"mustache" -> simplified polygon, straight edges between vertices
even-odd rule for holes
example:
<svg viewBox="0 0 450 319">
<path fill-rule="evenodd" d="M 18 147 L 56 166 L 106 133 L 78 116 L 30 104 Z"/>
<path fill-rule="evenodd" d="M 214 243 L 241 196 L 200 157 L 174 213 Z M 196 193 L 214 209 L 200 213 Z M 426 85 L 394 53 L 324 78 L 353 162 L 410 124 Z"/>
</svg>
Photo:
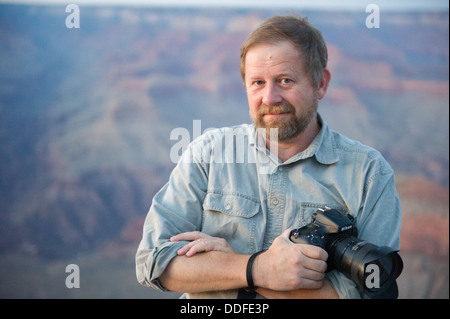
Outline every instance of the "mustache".
<svg viewBox="0 0 450 319">
<path fill-rule="evenodd" d="M 286 102 L 283 103 L 279 105 L 270 105 L 262 104 L 259 108 L 257 113 L 261 116 L 268 114 L 272 114 L 289 113 L 295 114 L 295 109 L 290 103 Z"/>
</svg>

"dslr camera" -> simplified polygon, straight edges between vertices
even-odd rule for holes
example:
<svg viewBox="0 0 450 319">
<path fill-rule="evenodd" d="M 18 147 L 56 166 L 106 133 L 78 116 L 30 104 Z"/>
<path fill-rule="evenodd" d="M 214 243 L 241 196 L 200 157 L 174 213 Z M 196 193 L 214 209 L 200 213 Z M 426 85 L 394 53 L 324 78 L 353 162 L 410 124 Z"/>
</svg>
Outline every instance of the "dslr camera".
<svg viewBox="0 0 450 319">
<path fill-rule="evenodd" d="M 302 244 L 309 244 L 321 247 L 326 250 L 329 256 L 327 262 L 327 272 L 336 269 L 343 273 L 349 278 L 356 283 L 361 292 L 374 299 L 393 299 L 398 298 L 398 290 L 396 279 L 403 270 L 403 262 L 397 251 L 385 246 L 380 247 L 363 240 L 357 238 L 357 230 L 355 226 L 353 217 L 349 214 L 345 215 L 334 209 L 325 208 L 327 209 L 319 209 L 313 214 L 311 223 L 301 228 L 292 230 L 290 234 L 290 240 L 295 243 Z"/>
</svg>

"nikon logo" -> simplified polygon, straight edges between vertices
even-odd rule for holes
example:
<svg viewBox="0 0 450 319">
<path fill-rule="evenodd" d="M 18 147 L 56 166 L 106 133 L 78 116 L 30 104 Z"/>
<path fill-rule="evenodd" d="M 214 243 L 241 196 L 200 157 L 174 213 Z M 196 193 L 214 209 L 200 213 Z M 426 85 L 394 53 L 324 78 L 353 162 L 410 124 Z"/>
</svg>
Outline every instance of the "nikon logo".
<svg viewBox="0 0 450 319">
<path fill-rule="evenodd" d="M 376 289 L 380 288 L 380 270 L 378 265 L 374 264 L 367 264 L 365 268 L 365 282 L 366 288 L 371 289 Z"/>
</svg>

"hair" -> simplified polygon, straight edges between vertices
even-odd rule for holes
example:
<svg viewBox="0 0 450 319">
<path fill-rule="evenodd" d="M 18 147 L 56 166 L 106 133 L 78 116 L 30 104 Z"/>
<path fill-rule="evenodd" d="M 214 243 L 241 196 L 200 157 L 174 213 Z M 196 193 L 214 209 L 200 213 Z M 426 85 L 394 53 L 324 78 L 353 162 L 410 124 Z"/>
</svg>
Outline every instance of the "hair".
<svg viewBox="0 0 450 319">
<path fill-rule="evenodd" d="M 274 44 L 281 41 L 290 41 L 299 51 L 303 61 L 303 65 L 311 81 L 313 87 L 318 87 L 323 75 L 323 70 L 327 67 L 328 54 L 326 44 L 320 31 L 308 22 L 307 17 L 281 16 L 275 16 L 266 20 L 256 29 L 250 34 L 244 42 L 241 47 L 240 66 L 242 79 L 245 81 L 245 61 L 248 50 L 253 46 L 259 44 Z"/>
</svg>

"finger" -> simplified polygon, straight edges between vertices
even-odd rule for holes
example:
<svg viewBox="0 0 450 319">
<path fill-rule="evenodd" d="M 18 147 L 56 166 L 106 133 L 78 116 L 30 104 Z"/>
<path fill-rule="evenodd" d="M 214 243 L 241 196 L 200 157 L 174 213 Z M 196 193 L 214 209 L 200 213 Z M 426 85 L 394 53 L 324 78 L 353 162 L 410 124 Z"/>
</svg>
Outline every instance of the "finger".
<svg viewBox="0 0 450 319">
<path fill-rule="evenodd" d="M 189 243 L 182 247 L 178 252 L 179 256 L 181 254 L 187 255 L 185 256 L 190 257 L 198 253 L 212 250 L 215 247 L 210 245 L 209 246 L 209 242 L 203 238 L 200 238 Z"/>
<path fill-rule="evenodd" d="M 196 253 L 205 251 L 205 250 L 201 248 L 199 243 L 196 241 L 188 243 L 177 251 L 177 252 L 180 256 L 184 255 L 188 257 L 195 255 Z"/>
<path fill-rule="evenodd" d="M 325 272 L 327 268 L 327 262 L 319 259 L 305 258 L 305 260 L 303 262 L 303 266 L 307 269 L 317 272 L 321 273 L 325 273 Z"/>
<path fill-rule="evenodd" d="M 306 256 L 313 259 L 321 260 L 326 261 L 328 258 L 328 254 L 325 250 L 320 247 L 312 245 L 307 245 L 299 244 L 301 245 L 302 253 Z"/>
<path fill-rule="evenodd" d="M 193 241 L 204 237 L 208 235 L 198 231 L 193 231 L 191 232 L 187 232 L 181 233 L 171 237 L 170 240 L 170 241 L 174 242 L 175 241 Z"/>
<path fill-rule="evenodd" d="M 291 232 L 294 229 L 292 228 L 288 228 L 290 229 L 286 229 L 280 236 L 281 237 L 289 241 L 290 241 L 289 236 Z"/>
<path fill-rule="evenodd" d="M 323 280 L 314 280 L 307 278 L 301 278 L 300 283 L 300 287 L 306 289 L 317 289 L 322 287 L 323 285 Z"/>
<path fill-rule="evenodd" d="M 177 251 L 178 255 L 184 255 L 190 250 L 193 245 L 195 245 L 195 243 L 193 242 L 191 242 L 185 245 Z"/>
<path fill-rule="evenodd" d="M 301 274 L 301 278 L 310 280 L 315 281 L 322 281 L 325 277 L 325 273 L 323 272 L 318 271 L 309 269 L 307 268 L 303 268 Z"/>
<path fill-rule="evenodd" d="M 186 256 L 189 257 L 201 252 L 205 252 L 209 250 L 206 242 L 199 240 L 195 240 L 197 241 L 192 242 L 193 244 L 190 248 L 186 253 Z"/>
</svg>

